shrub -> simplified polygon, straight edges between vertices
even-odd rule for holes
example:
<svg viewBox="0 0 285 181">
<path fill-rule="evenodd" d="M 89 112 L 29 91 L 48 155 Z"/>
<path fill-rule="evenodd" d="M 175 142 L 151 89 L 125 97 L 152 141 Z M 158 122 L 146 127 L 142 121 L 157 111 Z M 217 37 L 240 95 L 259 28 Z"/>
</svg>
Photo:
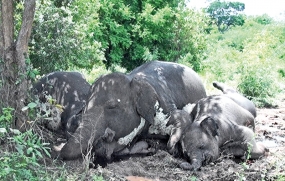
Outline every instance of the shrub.
<svg viewBox="0 0 285 181">
<path fill-rule="evenodd" d="M 258 69 L 250 68 L 242 73 L 238 87 L 238 88 L 241 93 L 247 96 L 247 97 L 255 102 L 257 106 L 262 107 L 266 107 L 271 105 L 272 104 L 270 98 L 270 97 L 274 97 L 277 94 L 278 90 L 274 81 L 274 79 L 272 75 L 267 72 L 270 72 L 269 68 L 260 68 Z"/>
<path fill-rule="evenodd" d="M 40 165 L 38 164 L 39 159 L 43 158 L 42 152 L 49 156 L 50 156 L 48 150 L 47 143 L 43 143 L 40 137 L 39 137 L 30 130 L 22 134 L 19 130 L 10 129 L 10 135 L 7 135 L 9 141 L 8 144 L 10 147 L 14 147 L 18 152 L 8 152 L 8 150 L 4 151 L 0 159 L 0 180 L 39 180 L 40 175 L 43 175 L 45 169 L 39 169 Z"/>
</svg>

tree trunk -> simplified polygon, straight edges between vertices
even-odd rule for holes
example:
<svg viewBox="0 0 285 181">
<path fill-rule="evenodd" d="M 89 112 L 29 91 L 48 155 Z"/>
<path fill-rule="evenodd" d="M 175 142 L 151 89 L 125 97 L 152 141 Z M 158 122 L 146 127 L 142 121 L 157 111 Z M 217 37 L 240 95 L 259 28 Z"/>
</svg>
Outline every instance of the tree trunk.
<svg viewBox="0 0 285 181">
<path fill-rule="evenodd" d="M 21 28 L 15 42 L 14 21 L 13 0 L 2 0 L 1 3 L 1 28 L 0 26 L 1 36 L 0 50 L 1 56 L 0 69 L 1 73 L 0 98 L 0 106 L 1 110 L 5 107 L 10 107 L 14 108 L 14 127 L 21 130 L 26 130 L 27 126 L 27 115 L 20 110 L 24 107 L 27 96 L 28 84 L 26 65 L 25 61 L 27 57 L 28 53 L 28 41 L 31 33 L 32 27 L 35 11 L 35 0 L 25 0 L 24 5 L 24 9 L 22 19 L 22 23 Z"/>
</svg>

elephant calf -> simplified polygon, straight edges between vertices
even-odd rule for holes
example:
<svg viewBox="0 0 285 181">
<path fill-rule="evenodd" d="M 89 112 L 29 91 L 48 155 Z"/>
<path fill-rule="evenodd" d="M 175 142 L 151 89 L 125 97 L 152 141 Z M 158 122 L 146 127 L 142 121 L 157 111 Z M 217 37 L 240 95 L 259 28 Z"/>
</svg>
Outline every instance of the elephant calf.
<svg viewBox="0 0 285 181">
<path fill-rule="evenodd" d="M 267 150 L 263 145 L 255 142 L 254 135 L 254 117 L 250 112 L 243 108 L 230 98 L 224 95 L 217 95 L 213 96 L 209 96 L 198 101 L 192 111 L 188 122 L 182 121 L 182 124 L 185 130 L 176 131 L 181 134 L 179 136 L 184 156 L 191 162 L 184 162 L 180 164 L 181 168 L 189 170 L 198 170 L 202 165 L 216 160 L 221 152 L 234 155 L 234 156 L 239 157 L 249 155 L 251 159 L 256 159 L 264 155 Z M 174 144 L 169 144 L 171 150 L 175 144 L 175 141 Z M 183 118 L 186 116 L 177 115 Z"/>
<path fill-rule="evenodd" d="M 73 118 L 75 118 L 81 111 L 85 105 L 87 95 L 89 91 L 90 85 L 86 80 L 82 74 L 78 72 L 66 72 L 56 71 L 58 72 L 53 72 L 43 77 L 33 85 L 33 93 L 39 97 L 40 101 L 44 103 L 45 107 L 50 106 L 52 112 L 56 112 L 54 116 L 58 117 L 57 119 L 49 120 L 46 122 L 47 127 L 59 132 L 64 132 L 68 137 L 68 132 L 73 133 L 78 126 L 77 120 Z M 55 103 L 52 103 L 53 101 L 47 99 L 51 99 L 55 100 Z M 61 106 L 54 106 L 51 104 L 56 104 Z M 62 110 L 61 108 L 57 108 L 62 106 Z"/>
</svg>

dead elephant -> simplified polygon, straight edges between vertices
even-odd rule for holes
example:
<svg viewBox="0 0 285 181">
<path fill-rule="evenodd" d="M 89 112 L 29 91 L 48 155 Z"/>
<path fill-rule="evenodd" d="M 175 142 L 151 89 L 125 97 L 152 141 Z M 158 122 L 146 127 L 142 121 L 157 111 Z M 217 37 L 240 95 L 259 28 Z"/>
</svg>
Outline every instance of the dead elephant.
<svg viewBox="0 0 285 181">
<path fill-rule="evenodd" d="M 248 155 L 254 160 L 263 156 L 267 150 L 263 145 L 255 142 L 254 135 L 254 118 L 251 113 L 240 106 L 231 99 L 223 95 L 218 96 L 211 96 L 199 100 L 191 112 L 190 121 L 193 124 L 188 124 L 180 140 L 180 143 L 182 147 L 183 153 L 186 158 L 190 163 L 186 162 L 181 163 L 180 167 L 184 169 L 193 170 L 199 169 L 203 165 L 215 161 L 219 156 L 221 152 L 233 155 L 237 157 Z"/>
<path fill-rule="evenodd" d="M 213 82 L 213 86 L 218 89 L 222 91 L 224 94 L 226 96 L 230 98 L 234 101 L 239 105 L 247 110 L 255 117 L 256 117 L 256 108 L 253 102 L 248 99 L 239 93 L 234 89 L 233 88 L 226 85 L 222 83 L 218 82 L 214 81 L 216 82 Z"/>
<path fill-rule="evenodd" d="M 72 117 L 77 116 L 82 110 L 86 103 L 86 97 L 88 93 L 90 88 L 90 84 L 86 80 L 82 74 L 78 72 L 72 72 L 56 71 L 58 72 L 53 72 L 43 77 L 33 85 L 33 94 L 37 95 L 41 102 L 49 104 L 58 104 L 58 105 L 62 106 L 63 110 L 59 111 L 56 109 L 52 109 L 52 111 L 57 111 L 56 115 L 60 118 L 47 121 L 47 127 L 51 128 L 52 130 L 65 133 L 68 137 L 67 131 L 72 133 L 77 129 L 78 123 L 73 121 Z M 52 103 L 52 100 L 48 100 L 48 96 L 56 102 Z"/>
<path fill-rule="evenodd" d="M 131 143 L 136 136 L 142 134 L 147 134 L 149 127 L 155 123 L 157 119 L 157 111 L 168 117 L 171 111 L 178 109 L 182 109 L 186 104 L 194 102 L 207 96 L 201 80 L 197 74 L 190 68 L 179 64 L 160 61 L 153 61 L 144 64 L 134 70 L 128 74 L 117 73 L 113 73 L 102 76 L 97 79 L 92 86 L 82 117 L 82 123 L 78 128 L 73 135 L 63 147 L 59 154 L 62 159 L 74 159 L 80 157 L 82 153 L 86 153 L 88 147 L 93 147 L 98 150 L 97 153 L 104 157 L 109 157 L 114 153 L 119 152 L 125 148 Z M 163 123 L 165 127 L 167 122 Z"/>
</svg>

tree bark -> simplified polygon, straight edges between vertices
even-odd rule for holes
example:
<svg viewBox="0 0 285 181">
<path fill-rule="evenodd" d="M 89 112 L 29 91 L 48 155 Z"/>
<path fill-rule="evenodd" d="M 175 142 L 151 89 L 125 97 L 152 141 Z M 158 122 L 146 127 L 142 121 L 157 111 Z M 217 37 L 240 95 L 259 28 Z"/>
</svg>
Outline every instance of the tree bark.
<svg viewBox="0 0 285 181">
<path fill-rule="evenodd" d="M 14 19 L 13 0 L 1 0 L 1 26 L 2 40 L 1 45 L 1 66 L 0 64 L 1 78 L 0 93 L 1 99 L 0 106 L 1 110 L 5 107 L 10 107 L 14 108 L 14 127 L 23 131 L 27 128 L 28 124 L 26 124 L 28 118 L 25 112 L 22 112 L 21 109 L 25 106 L 25 102 L 27 97 L 28 85 L 29 85 L 27 75 L 26 64 L 26 60 L 28 56 L 28 42 L 31 34 L 33 19 L 34 21 L 35 8 L 36 0 L 25 0 L 24 5 L 24 11 L 23 11 L 21 28 L 17 37 L 16 42 L 14 35 Z"/>
</svg>

